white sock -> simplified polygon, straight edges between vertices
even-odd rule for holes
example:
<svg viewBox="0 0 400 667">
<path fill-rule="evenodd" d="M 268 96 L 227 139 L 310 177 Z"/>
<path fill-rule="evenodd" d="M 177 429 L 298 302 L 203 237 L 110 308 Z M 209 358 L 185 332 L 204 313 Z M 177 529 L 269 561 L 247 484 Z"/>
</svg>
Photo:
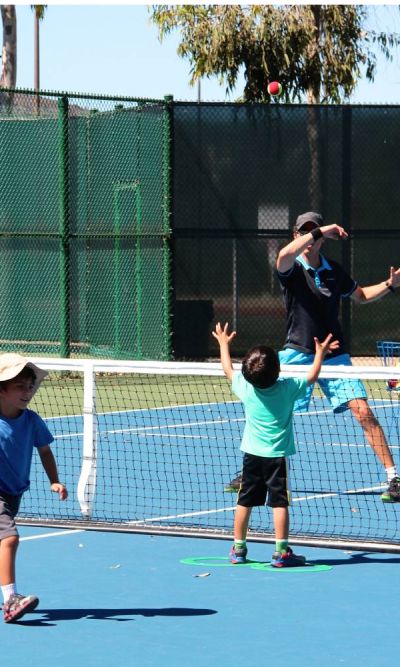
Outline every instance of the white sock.
<svg viewBox="0 0 400 667">
<path fill-rule="evenodd" d="M 4 603 L 6 603 L 11 596 L 16 594 L 16 583 L 12 583 L 7 585 L 1 586 L 1 588 L 3 596 Z"/>
<path fill-rule="evenodd" d="M 397 473 L 396 466 L 392 466 L 394 467 L 389 467 L 385 469 L 386 471 L 388 481 L 390 482 L 393 478 L 398 476 Z"/>
</svg>

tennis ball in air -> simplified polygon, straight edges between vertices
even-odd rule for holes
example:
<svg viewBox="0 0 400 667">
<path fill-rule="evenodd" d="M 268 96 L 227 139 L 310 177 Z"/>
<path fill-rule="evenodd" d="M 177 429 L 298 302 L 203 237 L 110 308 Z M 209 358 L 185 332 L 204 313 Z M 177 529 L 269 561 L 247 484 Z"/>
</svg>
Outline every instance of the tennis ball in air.
<svg viewBox="0 0 400 667">
<path fill-rule="evenodd" d="M 280 83 L 276 81 L 275 81 L 268 83 L 268 93 L 273 96 L 278 96 L 282 94 L 283 89 Z"/>
</svg>

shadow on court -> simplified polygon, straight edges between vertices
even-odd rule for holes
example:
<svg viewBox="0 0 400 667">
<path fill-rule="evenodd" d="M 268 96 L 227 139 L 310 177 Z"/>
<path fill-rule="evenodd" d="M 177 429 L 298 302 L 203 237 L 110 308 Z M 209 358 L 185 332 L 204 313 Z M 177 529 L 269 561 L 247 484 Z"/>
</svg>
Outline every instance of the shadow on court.
<svg viewBox="0 0 400 667">
<path fill-rule="evenodd" d="M 400 556 L 397 556 L 381 558 L 376 557 L 375 554 L 367 552 L 363 553 L 359 553 L 349 554 L 349 559 L 328 559 L 308 561 L 313 565 L 324 564 L 334 566 L 341 566 L 365 564 L 370 564 L 375 563 L 383 566 L 385 565 L 396 564 L 400 563 Z"/>
<path fill-rule="evenodd" d="M 130 608 L 66 609 L 37 609 L 31 613 L 43 616 L 45 618 L 29 620 L 25 619 L 18 622 L 18 625 L 32 626 L 41 627 L 55 625 L 55 622 L 85 619 L 92 620 L 111 620 L 121 622 L 136 620 L 133 618 L 119 618 L 126 616 L 126 617 L 139 616 L 149 617 L 162 616 L 186 616 L 190 617 L 216 614 L 218 611 L 211 609 L 202 609 L 173 607 L 171 608 Z"/>
</svg>

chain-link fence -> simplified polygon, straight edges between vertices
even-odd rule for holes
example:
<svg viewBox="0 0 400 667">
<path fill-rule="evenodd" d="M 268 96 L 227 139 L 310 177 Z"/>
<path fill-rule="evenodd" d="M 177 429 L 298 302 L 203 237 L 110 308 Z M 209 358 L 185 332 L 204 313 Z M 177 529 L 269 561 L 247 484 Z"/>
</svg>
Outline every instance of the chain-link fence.
<svg viewBox="0 0 400 667">
<path fill-rule="evenodd" d="M 326 221 L 342 223 L 350 234 L 348 243 L 327 242 L 324 252 L 341 263 L 363 286 L 386 279 L 390 265 L 399 266 L 400 230 L 397 219 L 400 201 L 397 166 L 400 141 L 400 107 L 364 106 L 249 105 L 216 103 L 181 103 L 170 100 L 147 100 L 2 90 L 0 94 L 0 257 L 2 264 L 0 350 L 19 349 L 25 353 L 157 359 L 210 357 L 218 352 L 209 331 L 216 320 L 228 321 L 239 331 L 231 351 L 240 356 L 250 345 L 265 341 L 280 349 L 285 336 L 285 316 L 280 288 L 274 272 L 276 253 L 290 238 L 292 224 L 299 213 L 312 209 L 321 211 Z M 397 338 L 396 295 L 363 307 L 344 301 L 342 311 L 343 327 L 353 355 L 375 355 L 375 341 Z"/>
<path fill-rule="evenodd" d="M 186 355 L 215 356 L 218 349 L 208 331 L 215 321 L 229 321 L 239 332 L 232 345 L 233 354 L 240 356 L 252 345 L 266 341 L 277 349 L 282 347 L 285 336 L 285 315 L 280 287 L 273 270 L 278 249 L 290 240 L 292 226 L 298 214 L 310 210 L 319 210 L 327 222 L 343 224 L 351 236 L 345 243 L 327 241 L 323 252 L 337 261 L 362 285 L 373 284 L 389 277 L 389 266 L 400 266 L 400 190 L 397 186 L 400 138 L 400 107 L 366 106 L 333 106 L 208 104 L 175 103 L 174 108 L 174 193 L 173 222 L 175 271 L 174 275 L 175 295 L 179 305 L 178 313 L 186 308 L 191 317 L 179 318 L 174 329 L 179 341 L 178 351 Z M 397 294 L 364 306 L 354 305 L 349 299 L 343 300 L 342 323 L 353 355 L 376 355 L 376 340 L 397 338 Z"/>
<path fill-rule="evenodd" d="M 170 346 L 169 285 L 170 114 L 166 102 L 63 95 L 1 92 L 0 97 L 0 188 L 0 254 L 2 267 L 0 349 L 19 349 L 33 354 L 52 353 L 63 356 L 77 355 L 125 358 L 170 358 Z"/>
</svg>

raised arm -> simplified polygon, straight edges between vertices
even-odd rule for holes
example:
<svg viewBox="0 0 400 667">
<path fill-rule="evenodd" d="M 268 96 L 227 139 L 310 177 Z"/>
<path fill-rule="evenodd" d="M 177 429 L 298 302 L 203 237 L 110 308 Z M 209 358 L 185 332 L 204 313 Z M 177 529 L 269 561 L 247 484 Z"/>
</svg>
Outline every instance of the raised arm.
<svg viewBox="0 0 400 667">
<path fill-rule="evenodd" d="M 334 224 L 320 227 L 313 229 L 312 231 L 302 235 L 298 234 L 295 238 L 280 250 L 277 258 L 276 267 L 279 273 L 285 273 L 291 269 L 297 256 L 301 254 L 307 247 L 314 244 L 321 239 L 329 238 L 335 240 L 346 239 L 348 235 L 344 228 Z"/>
<path fill-rule="evenodd" d="M 220 357 L 223 370 L 227 378 L 230 380 L 232 380 L 233 370 L 229 346 L 232 339 L 236 336 L 236 332 L 234 331 L 228 334 L 228 323 L 226 323 L 222 329 L 221 323 L 217 323 L 215 330 L 212 334 L 219 344 L 220 350 Z"/>
<path fill-rule="evenodd" d="M 351 296 L 354 301 L 361 304 L 377 300 L 390 293 L 400 286 L 400 268 L 395 269 L 394 267 L 390 267 L 389 277 L 384 281 L 374 285 L 364 287 L 358 286 Z"/>
<path fill-rule="evenodd" d="M 334 350 L 339 348 L 339 341 L 336 340 L 332 341 L 332 334 L 329 334 L 323 342 L 321 342 L 316 338 L 314 338 L 315 346 L 315 355 L 313 363 L 307 375 L 307 380 L 309 384 L 313 384 L 317 379 L 319 375 L 325 356 Z"/>
</svg>

